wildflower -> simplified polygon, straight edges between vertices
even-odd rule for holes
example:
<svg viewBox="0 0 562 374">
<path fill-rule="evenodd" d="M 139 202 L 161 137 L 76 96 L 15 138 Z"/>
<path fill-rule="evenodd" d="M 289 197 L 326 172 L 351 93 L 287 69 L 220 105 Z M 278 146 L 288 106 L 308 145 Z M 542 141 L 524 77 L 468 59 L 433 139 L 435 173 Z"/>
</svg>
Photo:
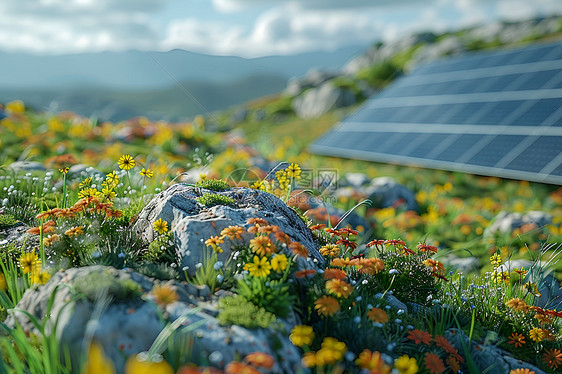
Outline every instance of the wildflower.
<svg viewBox="0 0 562 374">
<path fill-rule="evenodd" d="M 552 323 L 552 319 L 549 317 L 545 315 L 537 313 L 537 314 L 534 315 L 534 318 L 538 320 L 541 324 L 548 324 Z"/>
<path fill-rule="evenodd" d="M 353 250 L 356 248 L 357 248 L 357 244 L 354 242 L 346 238 L 342 238 L 338 240 L 337 239 L 336 244 L 343 245 L 345 249 L 346 253 L 349 247 L 350 248 Z"/>
<path fill-rule="evenodd" d="M 334 268 L 329 268 L 324 270 L 324 279 L 338 279 L 342 280 L 346 278 L 347 277 L 347 273 L 342 270 Z"/>
<path fill-rule="evenodd" d="M 245 359 L 248 363 L 257 367 L 262 367 L 267 369 L 271 369 L 273 366 L 275 362 L 274 358 L 268 354 L 260 352 L 254 352 L 247 355 L 246 355 Z"/>
<path fill-rule="evenodd" d="M 320 254 L 324 256 L 331 257 L 336 257 L 340 255 L 341 251 L 341 247 L 335 244 L 327 244 L 319 249 Z"/>
<path fill-rule="evenodd" d="M 153 227 L 159 234 L 163 234 L 168 231 L 168 223 L 160 218 L 153 223 Z"/>
<path fill-rule="evenodd" d="M 291 240 L 289 236 L 283 232 L 282 231 L 278 231 L 274 233 L 275 240 L 283 244 L 288 245 L 291 243 Z"/>
<path fill-rule="evenodd" d="M 55 230 L 53 226 L 56 225 L 54 221 L 51 220 L 46 222 L 41 226 L 35 227 L 29 229 L 25 232 L 34 235 L 38 235 L 41 233 L 45 234 L 46 233 L 52 232 Z"/>
<path fill-rule="evenodd" d="M 218 245 L 224 243 L 224 241 L 221 237 L 217 236 L 211 236 L 211 238 L 207 239 L 205 242 L 206 245 L 212 247 L 213 251 L 217 253 L 222 253 L 223 251 L 221 247 Z"/>
<path fill-rule="evenodd" d="M 329 364 L 333 364 L 339 361 L 343 358 L 346 348 L 345 343 L 337 341 L 336 339 L 330 337 L 326 337 L 322 343 L 322 347 L 316 354 L 316 360 L 318 365 Z"/>
<path fill-rule="evenodd" d="M 29 273 L 35 273 L 41 267 L 41 263 L 37 255 L 33 252 L 27 252 L 29 253 L 24 253 L 19 259 L 20 267 L 21 267 L 24 274 Z"/>
<path fill-rule="evenodd" d="M 321 230 L 325 229 L 326 225 L 324 224 L 317 224 L 312 226 L 311 225 L 310 230 L 313 231 L 317 230 Z"/>
<path fill-rule="evenodd" d="M 379 308 L 373 308 L 367 313 L 367 317 L 377 323 L 381 323 L 383 324 L 387 322 L 389 318 L 388 317 L 387 313 L 383 310 Z"/>
<path fill-rule="evenodd" d="M 499 254 L 495 254 L 490 257 L 490 262 L 494 267 L 494 268 L 499 266 L 502 262 L 501 256 Z"/>
<path fill-rule="evenodd" d="M 258 190 L 265 191 L 266 189 L 266 185 L 265 187 L 264 181 L 257 181 L 253 183 L 250 188 Z"/>
<path fill-rule="evenodd" d="M 332 260 L 331 265 L 331 266 L 346 267 L 350 265 L 351 260 L 348 257 L 344 259 L 342 258 L 336 258 Z"/>
<path fill-rule="evenodd" d="M 260 256 L 264 256 L 267 254 L 271 254 L 276 251 L 276 247 L 269 237 L 265 236 L 258 236 L 250 241 L 250 247 L 252 251 Z"/>
<path fill-rule="evenodd" d="M 445 369 L 444 363 L 443 362 L 438 355 L 428 352 L 425 355 L 424 360 L 426 368 L 428 369 L 430 373 L 434 374 L 438 374 L 442 373 Z"/>
<path fill-rule="evenodd" d="M 342 298 L 340 297 L 346 298 L 350 296 L 353 291 L 353 287 L 346 282 L 342 280 L 336 279 L 326 281 L 326 288 L 329 293 L 334 295 L 337 297 Z"/>
<path fill-rule="evenodd" d="M 517 369 L 511 370 L 509 374 L 535 374 L 535 371 L 533 371 L 527 368 L 519 368 Z"/>
<path fill-rule="evenodd" d="M 304 269 L 294 273 L 294 276 L 297 278 L 304 278 L 310 275 L 312 275 L 316 274 L 316 270 L 312 269 Z"/>
<path fill-rule="evenodd" d="M 116 196 L 116 192 L 114 191 L 113 187 L 103 186 L 101 193 L 102 196 L 109 200 L 113 200 Z"/>
<path fill-rule="evenodd" d="M 152 288 L 151 294 L 154 296 L 155 302 L 163 308 L 175 302 L 179 299 L 177 292 L 170 286 L 166 285 L 161 286 L 157 285 Z"/>
<path fill-rule="evenodd" d="M 378 351 L 372 352 L 366 348 L 360 353 L 358 358 L 354 362 L 362 369 L 368 370 L 373 373 L 389 374 L 391 372 L 391 368 L 385 363 Z"/>
<path fill-rule="evenodd" d="M 432 252 L 436 253 L 438 252 L 437 247 L 425 244 L 426 243 L 418 243 L 417 247 L 420 251 L 425 252 Z"/>
<path fill-rule="evenodd" d="M 385 240 L 385 245 L 391 245 L 395 247 L 395 249 L 398 248 L 403 248 L 407 245 L 406 244 L 403 240 L 399 239 L 395 239 L 391 240 Z"/>
<path fill-rule="evenodd" d="M 544 354 L 543 352 L 542 358 L 543 362 L 550 368 L 553 369 L 557 369 L 559 365 L 562 365 L 562 352 L 559 350 L 555 348 L 551 349 L 545 349 Z"/>
<path fill-rule="evenodd" d="M 317 309 L 318 313 L 324 316 L 330 316 L 336 313 L 340 310 L 340 306 L 338 300 L 332 297 L 328 296 L 323 296 L 315 301 L 315 309 Z"/>
<path fill-rule="evenodd" d="M 511 299 L 505 303 L 505 305 L 515 310 L 516 311 L 525 312 L 529 310 L 529 306 L 526 304 L 524 300 L 517 298 L 513 298 Z"/>
<path fill-rule="evenodd" d="M 130 356 L 128 360 L 126 361 L 124 371 L 125 374 L 149 373 L 170 374 L 174 374 L 174 370 L 169 363 L 165 361 L 161 355 L 155 354 L 150 357 L 148 352 L 142 352 L 135 355 Z"/>
<path fill-rule="evenodd" d="M 130 170 L 131 169 L 135 166 L 135 162 L 133 158 L 129 155 L 122 155 L 118 161 L 118 165 L 120 169 L 126 170 Z"/>
<path fill-rule="evenodd" d="M 521 334 L 513 332 L 509 338 L 509 344 L 513 344 L 515 347 L 516 348 L 523 346 L 526 342 L 525 341 L 525 336 Z"/>
<path fill-rule="evenodd" d="M 220 236 L 223 237 L 227 237 L 232 240 L 237 239 L 242 239 L 241 235 L 244 231 L 243 227 L 237 226 L 228 226 L 228 227 L 221 230 Z"/>
<path fill-rule="evenodd" d="M 429 267 L 435 272 L 442 272 L 446 269 L 444 269 L 444 265 L 440 262 L 436 260 L 429 258 L 425 260 L 424 259 L 423 264 Z"/>
<path fill-rule="evenodd" d="M 427 345 L 431 345 L 432 338 L 430 334 L 428 332 L 416 329 L 413 330 L 409 331 L 408 334 L 407 338 L 414 341 L 416 345 L 417 344 L 423 343 Z"/>
<path fill-rule="evenodd" d="M 92 177 L 88 177 L 82 181 L 78 186 L 80 188 L 88 186 L 92 183 Z"/>
<path fill-rule="evenodd" d="M 494 270 L 491 275 L 492 281 L 495 283 L 502 283 L 509 284 L 509 280 L 510 280 L 509 274 L 507 271 L 499 272 L 495 270 Z"/>
<path fill-rule="evenodd" d="M 540 329 L 535 327 L 529 331 L 529 336 L 533 341 L 538 342 L 539 342 L 545 339 L 546 335 L 544 332 L 546 330 Z"/>
<path fill-rule="evenodd" d="M 319 361 L 316 356 L 316 352 L 306 352 L 303 356 L 301 360 L 302 365 L 305 367 L 310 368 L 316 366 L 317 364 L 321 364 L 319 366 L 323 366 L 323 362 L 321 363 Z"/>
<path fill-rule="evenodd" d="M 307 248 L 303 245 L 297 242 L 292 242 L 289 246 L 294 255 L 304 258 L 307 258 L 308 256 L 308 252 Z"/>
<path fill-rule="evenodd" d="M 87 360 L 84 366 L 84 370 L 85 374 L 97 374 L 99 373 L 114 374 L 116 371 L 112 361 L 104 355 L 103 348 L 100 344 L 96 342 L 92 342 L 89 348 Z"/>
<path fill-rule="evenodd" d="M 64 174 L 67 174 L 69 171 L 69 167 L 62 167 L 64 168 L 60 168 L 59 171 L 60 172 Z"/>
<path fill-rule="evenodd" d="M 76 236 L 83 234 L 84 234 L 84 232 L 82 226 L 76 226 L 66 230 L 64 234 L 69 237 Z"/>
<path fill-rule="evenodd" d="M 106 175 L 106 178 L 104 182 L 109 186 L 117 186 L 119 183 L 119 177 L 115 171 L 112 171 L 112 172 Z"/>
<path fill-rule="evenodd" d="M 523 268 L 519 269 L 515 269 L 514 272 L 518 274 L 522 280 L 526 275 L 527 275 L 528 271 L 523 269 Z"/>
<path fill-rule="evenodd" d="M 55 242 L 60 240 L 60 236 L 58 234 L 55 234 L 51 235 L 47 236 L 49 237 L 43 238 L 43 245 L 46 247 L 52 246 L 54 242 Z"/>
<path fill-rule="evenodd" d="M 3 273 L 0 273 L 0 290 L 3 291 L 7 291 L 8 289 L 8 287 L 6 279 Z"/>
<path fill-rule="evenodd" d="M 151 178 L 154 176 L 154 172 L 152 170 L 143 168 L 142 169 L 139 173 L 140 175 L 144 177 Z"/>
<path fill-rule="evenodd" d="M 226 374 L 260 374 L 260 371 L 252 367 L 241 362 L 239 362 L 233 361 L 226 366 L 225 371 Z"/>
<path fill-rule="evenodd" d="M 434 339 L 437 346 L 443 348 L 444 351 L 449 354 L 456 353 L 457 351 L 444 336 L 439 335 L 435 335 Z"/>
<path fill-rule="evenodd" d="M 271 263 L 271 264 L 273 271 L 278 272 L 282 272 L 286 269 L 288 265 L 288 260 L 287 258 L 283 253 L 272 258 Z"/>
<path fill-rule="evenodd" d="M 535 296 L 536 297 L 540 297 L 541 295 L 536 284 L 529 282 L 528 282 L 524 284 L 524 286 L 528 292 L 529 292 Z"/>
<path fill-rule="evenodd" d="M 36 284 L 41 284 L 43 285 L 47 283 L 51 277 L 51 276 L 48 272 L 44 271 L 40 271 L 40 272 L 37 271 L 32 273 L 31 283 Z"/>
<path fill-rule="evenodd" d="M 299 178 L 301 174 L 301 169 L 299 165 L 297 164 L 292 163 L 285 169 L 288 177 L 296 179 L 300 179 Z"/>
<path fill-rule="evenodd" d="M 252 263 L 247 264 L 247 269 L 251 275 L 259 278 L 264 277 L 270 274 L 271 266 L 269 262 L 266 257 L 259 258 L 258 256 L 254 256 Z"/>
<path fill-rule="evenodd" d="M 81 199 L 92 197 L 95 197 L 100 195 L 100 192 L 96 189 L 91 187 L 87 187 L 79 191 L 78 196 Z"/>
<path fill-rule="evenodd" d="M 446 360 L 447 365 L 449 366 L 453 373 L 457 373 L 460 372 L 460 364 L 458 360 L 453 355 L 449 355 Z"/>
<path fill-rule="evenodd" d="M 269 225 L 269 222 L 266 220 L 262 218 L 257 217 L 253 217 L 247 220 L 247 224 L 256 226 L 260 226 Z"/>
<path fill-rule="evenodd" d="M 400 374 L 415 374 L 418 372 L 419 368 L 416 359 L 412 357 L 412 358 L 407 355 L 403 355 L 395 360 L 394 363 L 394 368 L 397 369 Z"/>
<path fill-rule="evenodd" d="M 311 326 L 301 325 L 296 325 L 291 331 L 289 338 L 294 345 L 301 347 L 304 345 L 311 345 L 315 334 Z"/>
</svg>

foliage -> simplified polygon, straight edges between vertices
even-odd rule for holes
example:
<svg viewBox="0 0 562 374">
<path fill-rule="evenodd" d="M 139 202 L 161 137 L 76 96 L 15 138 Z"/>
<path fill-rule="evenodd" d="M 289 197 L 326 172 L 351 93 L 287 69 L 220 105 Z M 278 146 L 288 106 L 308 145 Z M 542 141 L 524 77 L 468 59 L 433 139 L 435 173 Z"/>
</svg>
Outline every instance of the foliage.
<svg viewBox="0 0 562 374">
<path fill-rule="evenodd" d="M 138 298 L 142 292 L 140 285 L 131 279 L 123 279 L 115 278 L 114 275 L 107 271 L 96 271 L 80 277 L 75 280 L 74 285 L 77 291 L 82 294 L 91 301 L 95 301 L 101 293 L 107 292 L 110 297 L 113 297 L 117 300 L 128 300 Z"/>
<path fill-rule="evenodd" d="M 371 86 L 379 88 L 384 86 L 401 74 L 401 69 L 393 63 L 389 61 L 385 61 L 377 65 L 375 65 L 365 68 L 357 73 L 357 78 L 367 81 Z"/>
<path fill-rule="evenodd" d="M 3 229 L 8 228 L 14 226 L 19 222 L 15 217 L 14 215 L 10 214 L 0 214 L 0 229 Z"/>
<path fill-rule="evenodd" d="M 289 285 L 284 282 L 277 280 L 267 280 L 267 278 L 262 278 L 252 277 L 249 279 L 241 280 L 237 283 L 236 288 L 237 293 L 249 301 L 273 314 L 283 318 L 287 316 L 296 298 L 295 295 L 291 294 Z"/>
<path fill-rule="evenodd" d="M 195 186 L 210 190 L 216 191 L 218 192 L 228 190 L 230 189 L 230 186 L 226 181 L 218 179 L 202 179 L 197 182 Z"/>
<path fill-rule="evenodd" d="M 267 328 L 277 321 L 274 314 L 267 311 L 265 308 L 257 306 L 253 303 L 247 300 L 242 296 L 237 295 L 235 296 L 228 296 L 224 297 L 219 300 L 219 313 L 217 317 L 220 324 L 227 325 L 238 325 L 253 329 L 258 328 Z"/>
<path fill-rule="evenodd" d="M 149 244 L 148 249 L 144 254 L 143 252 L 142 259 L 145 261 L 155 263 L 161 263 L 170 264 L 176 262 L 176 257 L 174 237 L 174 233 L 170 231 L 163 234 L 157 236 L 156 239 Z"/>
<path fill-rule="evenodd" d="M 199 202 L 199 203 L 207 207 L 210 207 L 218 205 L 232 205 L 234 204 L 234 200 L 225 195 L 209 193 L 204 193 L 203 195 L 195 199 Z"/>
</svg>

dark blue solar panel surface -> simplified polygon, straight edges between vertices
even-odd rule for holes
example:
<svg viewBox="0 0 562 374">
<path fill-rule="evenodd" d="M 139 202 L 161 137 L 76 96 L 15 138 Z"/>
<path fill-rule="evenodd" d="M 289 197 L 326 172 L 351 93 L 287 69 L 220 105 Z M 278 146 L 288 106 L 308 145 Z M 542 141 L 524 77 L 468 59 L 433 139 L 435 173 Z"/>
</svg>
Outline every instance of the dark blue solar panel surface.
<svg viewBox="0 0 562 374">
<path fill-rule="evenodd" d="M 332 130 L 310 147 L 312 152 L 354 157 L 354 150 L 361 152 L 359 157 L 375 161 L 415 162 L 419 165 L 491 175 L 562 184 L 562 41 L 513 50 L 485 52 L 446 59 L 427 64 L 398 79 L 384 90 L 367 101 L 363 107 L 345 119 L 340 130 Z"/>
</svg>

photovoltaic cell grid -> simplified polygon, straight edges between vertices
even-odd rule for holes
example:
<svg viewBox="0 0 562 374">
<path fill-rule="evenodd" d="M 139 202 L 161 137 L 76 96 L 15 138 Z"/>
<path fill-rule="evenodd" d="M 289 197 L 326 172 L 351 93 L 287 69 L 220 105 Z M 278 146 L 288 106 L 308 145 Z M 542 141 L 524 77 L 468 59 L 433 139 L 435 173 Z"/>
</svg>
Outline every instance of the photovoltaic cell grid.
<svg viewBox="0 0 562 374">
<path fill-rule="evenodd" d="M 556 184 L 562 184 L 562 42 L 530 46 L 525 48 L 481 53 L 446 59 L 421 66 L 410 74 L 399 79 L 383 91 L 370 99 L 359 109 L 310 146 L 311 153 L 392 163 L 411 164 L 433 168 Z"/>
</svg>

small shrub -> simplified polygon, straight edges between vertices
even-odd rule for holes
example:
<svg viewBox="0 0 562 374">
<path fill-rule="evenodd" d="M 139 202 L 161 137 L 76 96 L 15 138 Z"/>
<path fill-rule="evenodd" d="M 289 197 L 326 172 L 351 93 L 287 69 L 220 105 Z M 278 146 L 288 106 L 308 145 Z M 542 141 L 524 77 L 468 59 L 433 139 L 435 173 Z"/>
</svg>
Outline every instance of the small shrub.
<svg viewBox="0 0 562 374">
<path fill-rule="evenodd" d="M 217 205 L 232 205 L 234 204 L 234 200 L 226 196 L 218 194 L 205 193 L 204 195 L 195 199 L 201 204 L 207 207 L 211 207 Z"/>
<path fill-rule="evenodd" d="M 174 242 L 174 232 L 168 232 L 158 236 L 154 241 L 150 243 L 147 252 L 143 254 L 142 259 L 148 262 L 155 263 L 165 263 L 169 264 L 174 263 L 176 259 L 175 247 Z"/>
<path fill-rule="evenodd" d="M 156 263 L 146 263 L 135 266 L 135 271 L 146 276 L 157 279 L 164 280 L 178 279 L 179 274 L 176 269 L 173 268 L 166 264 Z"/>
<path fill-rule="evenodd" d="M 263 307 L 259 307 L 241 296 L 228 296 L 220 299 L 218 303 L 219 310 L 218 319 L 219 323 L 223 325 L 238 325 L 250 328 L 267 328 L 277 321 L 274 314 L 268 312 Z"/>
<path fill-rule="evenodd" d="M 226 181 L 218 179 L 205 179 L 201 180 L 196 183 L 196 187 L 199 187 L 204 188 L 209 190 L 218 191 L 216 192 L 222 191 L 229 190 L 230 186 Z"/>
<path fill-rule="evenodd" d="M 86 275 L 76 280 L 74 285 L 77 291 L 86 296 L 89 300 L 94 301 L 103 291 L 107 292 L 109 296 L 113 296 L 116 300 L 123 300 L 134 299 L 140 296 L 142 292 L 140 285 L 131 279 L 118 279 L 107 271 L 101 272 L 94 272 Z"/>
<path fill-rule="evenodd" d="M 8 214 L 1 214 L 0 217 L 0 229 L 3 229 L 8 228 L 14 226 L 19 222 L 15 217 L 14 215 Z"/>
</svg>

